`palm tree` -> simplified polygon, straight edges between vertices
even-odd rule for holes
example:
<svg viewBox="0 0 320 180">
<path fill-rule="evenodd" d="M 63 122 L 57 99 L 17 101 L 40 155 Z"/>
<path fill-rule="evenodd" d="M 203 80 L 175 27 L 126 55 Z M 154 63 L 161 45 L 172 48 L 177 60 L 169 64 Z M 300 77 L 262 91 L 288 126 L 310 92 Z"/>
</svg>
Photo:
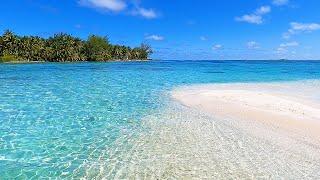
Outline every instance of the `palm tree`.
<svg viewBox="0 0 320 180">
<path fill-rule="evenodd" d="M 3 50 L 2 54 L 4 55 L 11 56 L 15 56 L 13 57 L 18 58 L 19 42 L 20 41 L 19 37 L 12 32 L 8 30 L 6 30 L 3 35 L 1 39 L 2 39 L 2 44 Z"/>
<path fill-rule="evenodd" d="M 82 61 L 86 60 L 93 61 L 105 61 L 113 59 L 125 60 L 134 59 L 147 59 L 152 52 L 152 51 L 149 45 L 143 44 L 139 47 L 134 48 L 118 45 L 114 45 L 110 44 L 108 38 L 100 36 L 94 35 L 89 36 L 87 42 L 80 39 L 64 33 L 55 34 L 54 36 L 47 39 L 35 36 L 25 36 L 21 37 L 16 35 L 7 29 L 0 38 L 0 59 L 14 60 L 37 61 L 41 60 L 48 61 Z"/>
<path fill-rule="evenodd" d="M 153 53 L 151 46 L 147 44 L 142 43 L 140 46 L 140 58 L 143 60 L 148 59 L 149 55 Z"/>
<path fill-rule="evenodd" d="M 140 49 L 138 48 L 134 48 L 133 51 L 133 59 L 140 59 Z"/>
<path fill-rule="evenodd" d="M 112 58 L 112 54 L 110 49 L 111 46 L 107 37 L 103 37 L 95 35 L 90 35 L 88 38 L 87 42 L 85 44 L 85 53 L 90 61 L 104 61 L 108 60 Z"/>
<path fill-rule="evenodd" d="M 126 47 L 125 50 L 125 58 L 123 59 L 127 60 L 131 59 L 131 48 L 130 47 Z"/>
<path fill-rule="evenodd" d="M 63 61 L 61 62 L 68 61 L 80 61 L 82 56 L 81 53 L 83 50 L 84 43 L 80 40 L 82 39 L 72 37 L 71 35 L 60 33 L 61 34 L 56 34 L 47 41 L 47 45 L 50 47 L 49 52 L 52 53 L 50 56 L 49 60 L 54 61 Z"/>
</svg>

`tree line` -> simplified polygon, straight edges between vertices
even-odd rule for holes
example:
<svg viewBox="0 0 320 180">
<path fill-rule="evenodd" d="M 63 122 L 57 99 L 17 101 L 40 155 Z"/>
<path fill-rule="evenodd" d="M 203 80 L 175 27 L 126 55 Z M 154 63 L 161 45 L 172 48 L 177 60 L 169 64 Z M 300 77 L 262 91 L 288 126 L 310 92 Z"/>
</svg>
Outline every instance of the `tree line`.
<svg viewBox="0 0 320 180">
<path fill-rule="evenodd" d="M 95 35 L 90 35 L 87 40 L 83 40 L 65 33 L 58 33 L 48 38 L 44 38 L 37 36 L 19 36 L 7 29 L 0 37 L 0 61 L 38 61 L 61 62 L 86 61 L 99 61 L 122 60 L 147 60 L 152 51 L 151 47 L 146 44 L 142 44 L 138 47 L 133 48 L 121 45 L 114 45 L 110 43 L 107 37 Z"/>
</svg>

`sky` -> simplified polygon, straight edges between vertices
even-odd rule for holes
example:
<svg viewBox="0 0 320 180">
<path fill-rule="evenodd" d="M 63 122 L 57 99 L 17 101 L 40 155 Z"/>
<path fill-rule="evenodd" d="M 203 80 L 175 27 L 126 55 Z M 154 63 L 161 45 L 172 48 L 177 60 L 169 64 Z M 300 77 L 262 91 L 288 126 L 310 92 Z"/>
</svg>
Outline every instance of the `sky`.
<svg viewBox="0 0 320 180">
<path fill-rule="evenodd" d="M 139 46 L 142 42 L 150 44 L 154 50 L 153 59 L 179 60 L 273 60 L 277 59 L 320 60 L 320 0 L 196 0 L 84 0 L 1 0 L 0 13 L 0 31 L 11 30 L 20 35 L 34 35 L 47 37 L 60 32 L 64 32 L 85 39 L 91 34 L 108 36 L 112 43 L 130 46 Z"/>
</svg>

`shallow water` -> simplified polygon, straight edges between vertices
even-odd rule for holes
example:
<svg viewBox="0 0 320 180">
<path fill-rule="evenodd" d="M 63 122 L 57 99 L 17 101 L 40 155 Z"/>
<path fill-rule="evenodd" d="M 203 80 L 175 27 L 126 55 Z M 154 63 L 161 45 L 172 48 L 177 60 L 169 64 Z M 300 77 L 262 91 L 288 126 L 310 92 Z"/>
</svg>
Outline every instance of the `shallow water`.
<svg viewBox="0 0 320 180">
<path fill-rule="evenodd" d="M 0 177 L 5 178 L 77 177 L 102 177 L 119 178 L 134 177 L 138 178 L 201 177 L 240 177 L 278 177 L 287 175 L 292 169 L 285 168 L 278 171 L 271 170 L 271 166 L 254 171 L 250 163 L 241 162 L 231 157 L 237 157 L 241 155 L 259 157 L 248 151 L 253 149 L 252 143 L 244 147 L 244 152 L 236 155 L 222 150 L 233 146 L 230 136 L 222 133 L 229 131 L 235 137 L 244 132 L 235 130 L 237 126 L 229 126 L 221 124 L 219 119 L 214 120 L 204 115 L 187 110 L 171 101 L 169 91 L 177 87 L 194 84 L 213 83 L 290 81 L 316 79 L 320 79 L 320 62 L 308 61 L 278 62 L 258 61 L 155 61 L 151 62 L 106 63 L 34 64 L 0 64 Z M 217 122 L 223 131 L 216 131 L 216 135 L 210 134 L 204 137 L 197 134 L 213 122 Z M 217 156 L 206 158 L 209 147 L 223 154 L 222 159 Z M 215 147 L 209 146 L 200 139 L 215 138 L 217 142 Z M 266 155 L 262 162 L 272 163 L 272 158 L 282 157 L 281 154 Z M 243 135 L 244 142 L 261 142 L 261 139 L 251 140 L 257 136 Z M 205 125 L 187 129 L 192 124 L 198 120 Z M 291 177 L 301 177 L 307 173 L 293 173 Z M 305 168 L 294 169 L 302 172 Z M 314 158 L 305 158 L 313 162 Z M 293 163 L 300 158 L 294 158 Z M 182 141 L 189 138 L 189 141 Z M 183 146 L 178 146 L 183 142 Z M 173 156 L 173 151 L 177 156 Z"/>
</svg>

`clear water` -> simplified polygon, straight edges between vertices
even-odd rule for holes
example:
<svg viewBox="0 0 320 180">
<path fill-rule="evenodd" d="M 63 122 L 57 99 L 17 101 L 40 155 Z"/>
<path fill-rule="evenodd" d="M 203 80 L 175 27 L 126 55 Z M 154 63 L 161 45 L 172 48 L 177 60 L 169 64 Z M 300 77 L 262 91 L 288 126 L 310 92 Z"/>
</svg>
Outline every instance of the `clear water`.
<svg viewBox="0 0 320 180">
<path fill-rule="evenodd" d="M 161 117 L 156 114 L 162 114 L 171 102 L 169 94 L 170 90 L 178 86 L 193 84 L 210 83 L 253 82 L 286 81 L 313 79 L 320 79 L 320 61 L 153 61 L 149 62 L 81 63 L 59 64 L 50 63 L 46 64 L 0 64 L 0 178 L 39 178 L 43 177 L 64 178 L 99 177 L 116 177 L 119 171 L 125 178 L 127 174 L 124 167 L 136 158 L 127 158 L 140 149 L 135 147 L 137 142 L 144 143 L 141 135 L 151 130 L 145 124 L 144 119 L 161 122 Z M 139 174 L 139 169 L 134 171 L 135 175 Z M 139 159 L 144 157 L 139 155 Z"/>
</svg>

